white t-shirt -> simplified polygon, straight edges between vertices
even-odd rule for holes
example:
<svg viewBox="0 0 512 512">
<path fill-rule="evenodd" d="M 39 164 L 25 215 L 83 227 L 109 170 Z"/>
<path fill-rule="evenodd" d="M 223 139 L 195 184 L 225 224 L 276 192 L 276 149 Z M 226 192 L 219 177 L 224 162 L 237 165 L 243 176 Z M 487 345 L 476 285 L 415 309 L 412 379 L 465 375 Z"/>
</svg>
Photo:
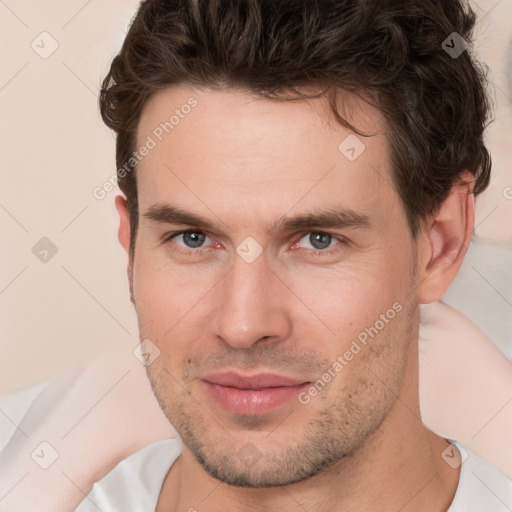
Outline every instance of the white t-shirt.
<svg viewBox="0 0 512 512">
<path fill-rule="evenodd" d="M 155 510 L 164 480 L 171 466 L 181 453 L 183 441 L 178 437 L 157 442 L 145 447 L 123 460 L 109 473 L 92 487 L 91 491 L 74 512 L 149 512 Z M 447 512 L 512 512 L 512 482 L 501 472 L 479 457 L 466 450 L 458 443 L 453 443 L 468 456 L 462 464 L 459 483 L 453 502 Z M 201 506 L 197 504 L 198 511 Z"/>
</svg>

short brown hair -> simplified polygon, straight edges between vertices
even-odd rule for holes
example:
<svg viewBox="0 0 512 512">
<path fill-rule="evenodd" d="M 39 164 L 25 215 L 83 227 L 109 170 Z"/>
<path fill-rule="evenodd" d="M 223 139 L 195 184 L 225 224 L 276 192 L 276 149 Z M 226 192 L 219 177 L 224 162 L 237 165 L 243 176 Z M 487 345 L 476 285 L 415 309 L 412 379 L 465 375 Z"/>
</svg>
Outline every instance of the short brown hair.
<svg viewBox="0 0 512 512">
<path fill-rule="evenodd" d="M 470 54 L 475 15 L 468 5 L 456 0 L 379 0 L 177 0 L 144 0 L 134 17 L 120 52 L 114 59 L 102 85 L 100 107 L 103 121 L 117 133 L 116 156 L 119 184 L 128 201 L 132 234 L 129 254 L 133 258 L 138 220 L 138 202 L 135 172 L 125 172 L 135 149 L 137 129 L 143 107 L 154 92 L 183 83 L 220 89 L 232 87 L 241 88 L 260 96 L 277 100 L 289 99 L 291 91 L 297 100 L 306 96 L 298 88 L 316 86 L 328 93 L 332 111 L 340 123 L 363 135 L 336 111 L 336 90 L 363 91 L 386 117 L 394 184 L 403 202 L 413 237 L 418 233 L 421 220 L 431 215 L 446 197 L 453 183 L 463 171 L 469 170 L 475 177 L 474 194 L 481 193 L 489 184 L 491 161 L 483 140 L 483 132 L 489 121 L 489 103 L 486 91 L 486 72 Z M 457 56 L 446 50 L 456 45 L 459 50 L 467 49 Z"/>
</svg>

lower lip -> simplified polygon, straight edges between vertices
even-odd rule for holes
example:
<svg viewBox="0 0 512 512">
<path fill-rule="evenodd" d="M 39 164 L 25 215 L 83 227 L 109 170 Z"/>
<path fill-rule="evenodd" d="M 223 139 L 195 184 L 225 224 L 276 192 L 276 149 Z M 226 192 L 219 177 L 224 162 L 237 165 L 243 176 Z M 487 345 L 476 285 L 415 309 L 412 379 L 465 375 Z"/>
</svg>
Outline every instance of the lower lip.
<svg viewBox="0 0 512 512">
<path fill-rule="evenodd" d="M 211 383 L 206 381 L 202 381 L 208 395 L 225 409 L 233 413 L 243 415 L 263 415 L 273 410 L 291 399 L 296 398 L 301 391 L 311 384 L 309 383 L 304 383 L 300 385 L 293 386 L 265 388 L 258 390 L 245 390 Z"/>
</svg>

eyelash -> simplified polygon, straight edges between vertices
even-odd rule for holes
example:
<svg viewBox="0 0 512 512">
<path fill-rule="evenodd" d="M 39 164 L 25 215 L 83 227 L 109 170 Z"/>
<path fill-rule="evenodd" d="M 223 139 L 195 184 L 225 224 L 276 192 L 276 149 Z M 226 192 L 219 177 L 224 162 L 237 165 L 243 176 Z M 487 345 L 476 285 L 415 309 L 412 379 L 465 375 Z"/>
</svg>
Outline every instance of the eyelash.
<svg viewBox="0 0 512 512">
<path fill-rule="evenodd" d="M 190 255 L 201 255 L 207 251 L 212 250 L 208 247 L 201 247 L 197 249 L 187 249 L 183 247 L 176 244 L 172 244 L 173 246 L 172 250 L 183 254 Z M 190 229 L 176 232 L 172 232 L 165 235 L 162 243 L 167 244 L 172 241 L 172 239 L 180 235 L 188 233 L 198 233 L 207 234 L 202 231 L 198 230 Z"/>
<path fill-rule="evenodd" d="M 333 240 L 337 240 L 339 243 L 331 248 L 322 250 L 318 249 L 309 249 L 310 253 L 317 257 L 323 257 L 321 256 L 331 255 L 347 245 L 348 241 L 346 238 L 323 231 L 308 231 L 301 233 L 300 238 L 292 245 L 296 245 L 305 235 L 312 233 L 330 235 Z M 172 250 L 187 255 L 195 254 L 199 256 L 211 250 L 209 246 L 197 248 L 198 249 L 187 249 L 182 246 L 173 243 Z M 204 234 L 209 238 L 211 238 L 205 232 L 198 230 L 191 229 L 168 233 L 164 236 L 163 243 L 167 244 L 172 241 L 175 237 L 188 233 L 199 233 Z"/>
</svg>

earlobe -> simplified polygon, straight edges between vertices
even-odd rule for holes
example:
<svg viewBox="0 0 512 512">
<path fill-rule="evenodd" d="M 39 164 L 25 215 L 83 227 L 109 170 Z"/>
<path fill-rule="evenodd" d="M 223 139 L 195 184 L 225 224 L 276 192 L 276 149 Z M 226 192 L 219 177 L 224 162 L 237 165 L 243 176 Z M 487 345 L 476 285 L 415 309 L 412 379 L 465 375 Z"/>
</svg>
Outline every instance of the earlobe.
<svg viewBox="0 0 512 512">
<path fill-rule="evenodd" d="M 419 304 L 427 304 L 441 300 L 460 268 L 468 247 L 471 241 L 474 224 L 474 197 L 473 193 L 474 179 L 469 173 L 464 173 L 458 183 L 453 185 L 448 196 L 423 228 L 419 249 L 420 253 L 419 258 L 419 284 L 417 288 L 417 298 Z"/>
</svg>

